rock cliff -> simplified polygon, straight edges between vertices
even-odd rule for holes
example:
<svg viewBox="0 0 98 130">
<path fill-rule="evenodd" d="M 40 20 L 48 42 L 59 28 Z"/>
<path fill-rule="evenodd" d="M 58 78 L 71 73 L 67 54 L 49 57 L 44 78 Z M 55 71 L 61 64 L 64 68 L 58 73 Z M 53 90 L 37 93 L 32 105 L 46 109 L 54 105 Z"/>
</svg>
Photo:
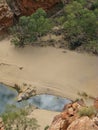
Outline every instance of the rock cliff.
<svg viewBox="0 0 98 130">
<path fill-rule="evenodd" d="M 13 5 L 15 6 L 14 11 L 16 14 L 18 10 L 18 14 L 23 15 L 30 15 L 35 12 L 38 8 L 42 8 L 47 11 L 48 10 L 53 7 L 53 6 L 59 2 L 61 1 L 59 0 L 44 0 L 46 1 L 42 0 L 37 0 L 39 1 L 31 0 L 14 0 L 14 4 Z"/>
<path fill-rule="evenodd" d="M 12 25 L 13 23 L 13 14 L 11 10 L 6 2 L 7 1 L 2 0 L 4 1 L 0 1 L 0 31 Z"/>
</svg>

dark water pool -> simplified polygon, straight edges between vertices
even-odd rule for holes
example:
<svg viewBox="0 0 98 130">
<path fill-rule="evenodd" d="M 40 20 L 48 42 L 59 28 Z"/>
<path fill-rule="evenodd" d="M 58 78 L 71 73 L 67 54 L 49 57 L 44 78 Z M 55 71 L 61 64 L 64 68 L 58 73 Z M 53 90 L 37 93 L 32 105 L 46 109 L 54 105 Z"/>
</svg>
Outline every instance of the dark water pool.
<svg viewBox="0 0 98 130">
<path fill-rule="evenodd" d="M 65 98 L 57 97 L 57 96 L 42 94 L 44 95 L 39 95 L 32 97 L 29 99 L 25 101 L 19 102 L 19 104 L 16 100 L 17 95 L 18 95 L 17 91 L 11 88 L 5 86 L 1 84 L 0 85 L 0 113 L 4 112 L 5 110 L 8 105 L 16 105 L 18 107 L 30 106 L 33 105 L 41 109 L 51 110 L 54 111 L 62 111 L 63 108 L 66 103 L 67 105 L 70 101 L 71 103 L 71 101 Z"/>
</svg>

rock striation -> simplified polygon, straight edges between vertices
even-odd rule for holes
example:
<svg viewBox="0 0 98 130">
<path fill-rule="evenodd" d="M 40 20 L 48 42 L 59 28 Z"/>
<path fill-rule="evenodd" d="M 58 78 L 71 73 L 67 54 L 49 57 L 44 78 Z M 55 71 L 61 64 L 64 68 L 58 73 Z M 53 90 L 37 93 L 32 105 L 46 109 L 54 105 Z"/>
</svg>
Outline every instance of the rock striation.
<svg viewBox="0 0 98 130">
<path fill-rule="evenodd" d="M 6 2 L 7 1 L 2 0 L 4 1 L 0 1 L 0 31 L 5 29 L 6 28 L 7 28 L 13 24 L 13 14 L 11 10 Z"/>
</svg>

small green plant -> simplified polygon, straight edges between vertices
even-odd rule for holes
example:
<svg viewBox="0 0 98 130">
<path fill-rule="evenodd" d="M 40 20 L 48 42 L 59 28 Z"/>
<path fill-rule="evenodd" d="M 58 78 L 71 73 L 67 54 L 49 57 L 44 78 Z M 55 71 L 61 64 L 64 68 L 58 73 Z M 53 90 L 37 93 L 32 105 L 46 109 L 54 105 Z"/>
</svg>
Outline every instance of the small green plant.
<svg viewBox="0 0 98 130">
<path fill-rule="evenodd" d="M 88 96 L 89 95 L 85 92 L 78 92 L 78 95 L 84 98 L 87 98 Z"/>
<path fill-rule="evenodd" d="M 49 128 L 48 124 L 44 129 L 45 130 L 47 130 Z"/>
<path fill-rule="evenodd" d="M 84 107 L 79 110 L 79 113 L 78 111 L 80 118 L 82 116 L 86 116 L 90 117 L 96 113 L 95 109 L 93 108 L 95 107 L 90 106 L 88 107 Z"/>
</svg>

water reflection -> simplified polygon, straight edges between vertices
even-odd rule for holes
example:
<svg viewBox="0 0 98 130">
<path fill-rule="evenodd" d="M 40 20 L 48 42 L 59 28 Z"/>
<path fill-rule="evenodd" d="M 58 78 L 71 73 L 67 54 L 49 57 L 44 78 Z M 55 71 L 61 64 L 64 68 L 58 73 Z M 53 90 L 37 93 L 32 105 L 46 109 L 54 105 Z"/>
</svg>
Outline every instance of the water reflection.
<svg viewBox="0 0 98 130">
<path fill-rule="evenodd" d="M 51 95 L 48 95 L 44 94 L 42 95 L 38 95 L 33 97 L 29 99 L 28 100 L 29 104 L 32 104 L 36 106 L 41 109 L 45 109 L 55 111 L 62 111 L 63 108 L 65 104 L 67 104 L 71 102 L 70 100 L 63 98 Z"/>
</svg>

